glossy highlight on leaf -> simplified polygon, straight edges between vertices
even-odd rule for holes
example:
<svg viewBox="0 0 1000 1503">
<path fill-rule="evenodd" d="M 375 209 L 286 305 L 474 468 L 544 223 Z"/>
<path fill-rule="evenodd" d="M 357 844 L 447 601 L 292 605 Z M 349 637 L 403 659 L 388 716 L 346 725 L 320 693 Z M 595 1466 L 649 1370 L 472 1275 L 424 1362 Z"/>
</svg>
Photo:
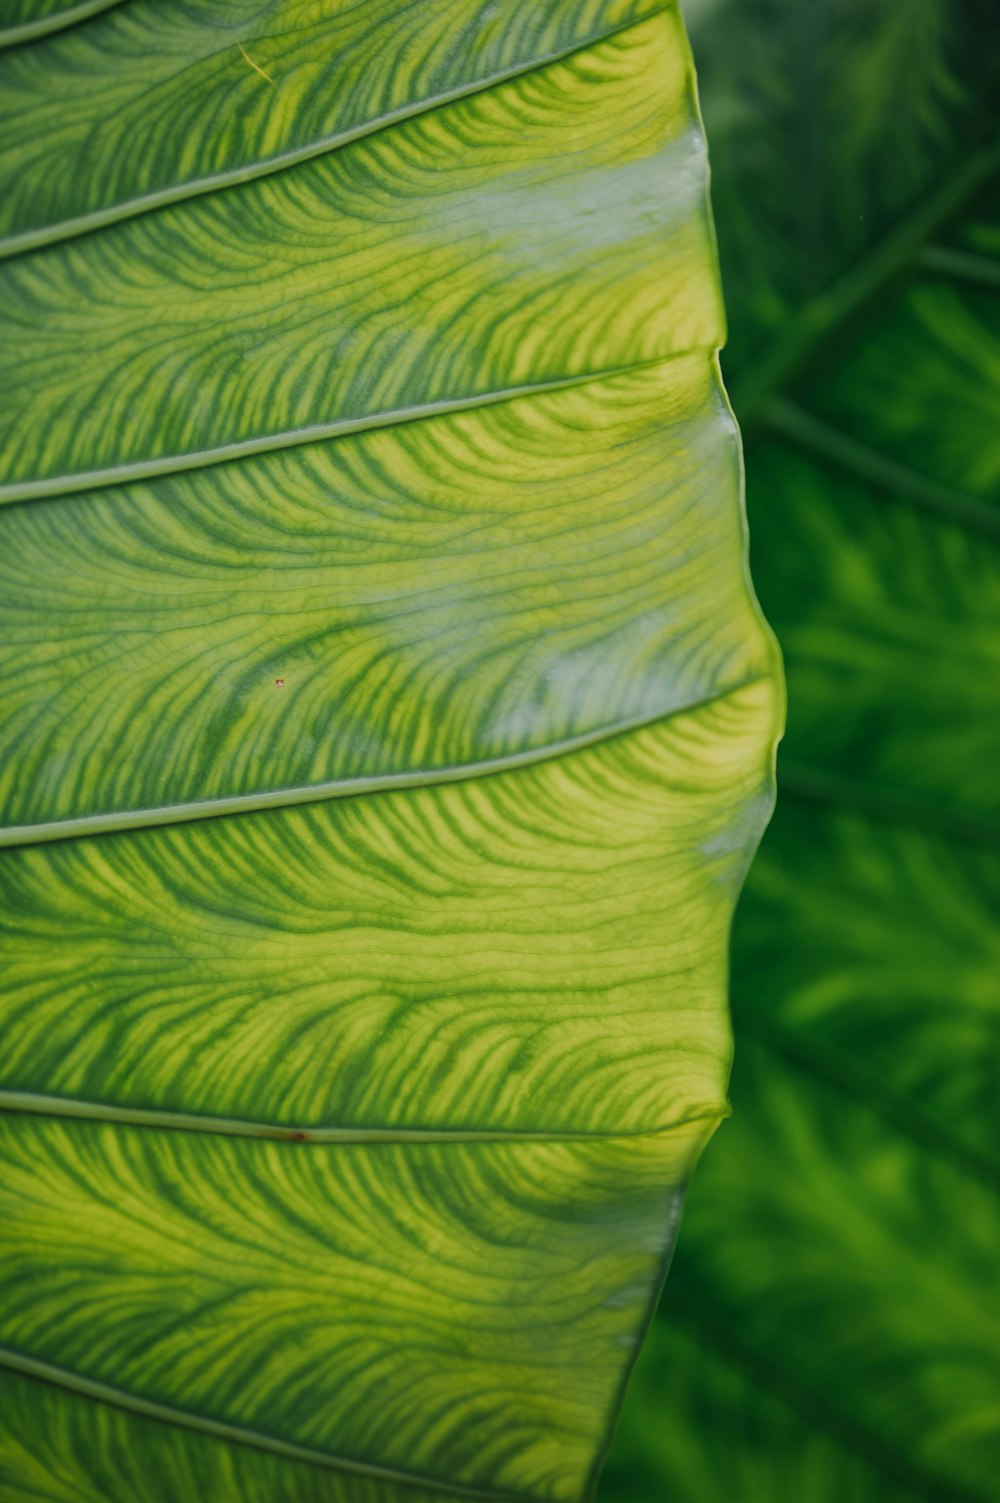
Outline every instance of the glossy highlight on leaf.
<svg viewBox="0 0 1000 1503">
<path fill-rule="evenodd" d="M 625 1383 L 671 1255 L 685 1182 L 728 1103 L 727 937 L 735 898 L 768 813 L 781 708 L 775 652 L 747 582 L 738 439 L 717 371 L 722 315 L 690 58 L 677 8 L 645 0 L 213 1 L 126 0 L 104 7 L 17 5 L 0 56 L 0 780 L 4 982 L 0 1000 L 0 1493 L 12 1503 L 429 1503 L 437 1498 L 575 1500 L 591 1496 Z"/>
</svg>

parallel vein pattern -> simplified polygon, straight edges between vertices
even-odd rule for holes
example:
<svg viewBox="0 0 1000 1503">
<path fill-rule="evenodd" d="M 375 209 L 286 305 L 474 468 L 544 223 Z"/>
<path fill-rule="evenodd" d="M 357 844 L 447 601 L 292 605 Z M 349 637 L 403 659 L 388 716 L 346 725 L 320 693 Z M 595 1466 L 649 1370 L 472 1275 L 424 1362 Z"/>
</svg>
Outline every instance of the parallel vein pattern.
<svg viewBox="0 0 1000 1503">
<path fill-rule="evenodd" d="M 114 5 L 122 3 L 122 0 L 6 0 L 0 21 L 0 49 L 12 47 L 44 36 L 90 18 Z"/>
<path fill-rule="evenodd" d="M 17 604 L 6 615 L 9 656 L 0 703 L 2 735 L 19 752 L 0 771 L 3 804 L 13 825 L 438 769 L 503 758 L 682 708 L 767 670 L 767 658 L 741 578 L 741 537 L 730 524 L 739 456 L 715 380 L 700 355 L 579 389 L 328 443 L 137 487 L 10 510 L 5 516 L 0 596 Z M 143 741 L 141 760 L 113 756 L 127 730 Z M 666 496 L 661 477 L 668 466 L 681 472 Z"/>
<path fill-rule="evenodd" d="M 0 441 L 6 456 L 3 495 L 16 499 L 39 481 L 76 475 L 106 477 L 164 459 L 184 461 L 240 442 L 439 401 L 594 373 L 718 343 L 721 325 L 705 220 L 703 150 L 687 97 L 688 81 L 675 27 L 659 15 L 555 64 L 266 178 L 5 263 L 0 273 Z M 664 99 L 650 97 L 654 75 Z"/>
<path fill-rule="evenodd" d="M 663 0 L 579 0 L 575 6 L 526 7 L 517 0 L 434 0 L 358 0 L 349 4 L 309 0 L 216 0 L 209 4 L 157 6 L 114 0 L 90 0 L 94 8 L 120 4 L 121 10 L 45 49 L 23 50 L 0 63 L 5 130 L 0 165 L 13 182 L 0 208 L 0 255 L 7 255 L 231 183 L 252 179 L 537 68 L 664 10 Z M 62 24 L 81 15 L 88 0 L 12 0 L 30 13 L 21 22 L 42 25 L 40 10 L 62 8 Z"/>
<path fill-rule="evenodd" d="M 673 1246 L 681 1194 L 702 1146 L 727 1108 L 726 940 L 735 895 L 768 812 L 778 708 L 773 649 L 746 581 L 737 438 L 715 365 L 722 324 L 691 65 L 676 8 L 637 1 L 128 1 L 93 14 L 41 4 L 14 14 L 38 39 L 0 55 L 0 782 L 4 982 L 0 994 L 0 1493 L 12 1503 L 425 1503 L 448 1498 L 573 1503 L 591 1494 L 623 1388 Z"/>
<path fill-rule="evenodd" d="M 312 1125 L 491 1128 L 625 1133 L 666 1126 L 723 1100 L 727 1024 L 720 1008 L 729 902 L 741 881 L 745 847 L 759 823 L 762 768 L 754 753 L 756 726 L 769 691 L 762 683 L 708 709 L 535 768 L 450 787 L 400 792 L 108 839 L 80 840 L 10 852 L 0 867 L 8 929 L 4 1017 L 10 1073 L 23 1089 L 129 1105 Z M 504 1005 L 498 1012 L 495 986 L 503 971 Z"/>
</svg>

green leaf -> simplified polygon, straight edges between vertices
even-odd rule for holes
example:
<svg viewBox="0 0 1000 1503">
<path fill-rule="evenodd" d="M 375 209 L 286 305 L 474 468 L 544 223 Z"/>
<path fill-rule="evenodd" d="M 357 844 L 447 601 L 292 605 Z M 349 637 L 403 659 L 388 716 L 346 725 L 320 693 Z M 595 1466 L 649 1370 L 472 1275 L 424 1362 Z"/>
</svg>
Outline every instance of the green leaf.
<svg viewBox="0 0 1000 1503">
<path fill-rule="evenodd" d="M 93 16 L 115 4 L 121 0 L 5 0 L 3 13 L 0 17 L 0 49 L 11 47 L 36 39 Z"/>
<path fill-rule="evenodd" d="M 746 580 L 738 441 L 716 368 L 722 318 L 690 61 L 677 9 L 643 0 L 164 4 L 132 0 L 87 18 L 82 7 L 18 6 L 0 60 L 0 616 L 0 784 L 5 983 L 0 1004 L 0 1493 L 12 1503 L 384 1503 L 448 1498 L 574 1500 L 588 1495 L 671 1251 L 684 1184 L 727 1103 L 726 941 L 734 900 L 768 811 L 780 703 L 774 649 Z"/>
<path fill-rule="evenodd" d="M 725 280 L 732 291 L 734 405 L 744 427 L 755 576 L 786 657 L 790 723 L 779 766 L 779 808 L 749 880 L 734 928 L 735 1114 L 700 1170 L 671 1284 L 627 1407 L 603 1492 L 609 1503 L 669 1497 L 706 1503 L 941 1498 L 953 1503 L 989 1503 L 1000 1462 L 1000 1320 L 994 1263 L 1000 1230 L 997 1075 L 1000 849 L 996 771 L 1000 720 L 1000 296 L 997 181 L 1000 174 L 993 10 L 971 3 L 794 5 L 716 5 L 693 38 L 702 69 Z M 823 215 L 823 261 L 813 262 L 806 182 Z"/>
</svg>

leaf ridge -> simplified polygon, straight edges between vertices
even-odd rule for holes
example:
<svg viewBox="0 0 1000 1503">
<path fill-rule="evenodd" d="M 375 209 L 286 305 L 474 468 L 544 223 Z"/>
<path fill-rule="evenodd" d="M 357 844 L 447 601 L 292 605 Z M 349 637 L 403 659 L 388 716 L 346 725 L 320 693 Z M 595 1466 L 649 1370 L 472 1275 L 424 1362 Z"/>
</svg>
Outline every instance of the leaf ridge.
<svg viewBox="0 0 1000 1503">
<path fill-rule="evenodd" d="M 318 1144 L 403 1143 L 539 1143 L 546 1144 L 629 1141 L 665 1136 L 681 1128 L 704 1122 L 716 1123 L 729 1114 L 725 1106 L 704 1108 L 657 1126 L 621 1132 L 535 1129 L 389 1128 L 283 1124 L 245 1119 L 217 1117 L 201 1112 L 139 1108 L 0 1088 L 0 1111 L 64 1117 L 108 1124 Z"/>
<path fill-rule="evenodd" d="M 222 1440 L 250 1446 L 285 1458 L 323 1468 L 416 1488 L 433 1487 L 446 1496 L 473 1500 L 477 1503 L 534 1503 L 529 1495 L 465 1485 L 448 1480 L 369 1463 L 293 1443 L 251 1428 L 229 1423 L 146 1399 L 5 1347 L 0 1347 L 0 1366 L 36 1379 L 68 1389 L 85 1397 L 169 1424 L 195 1430 Z"/>
<path fill-rule="evenodd" d="M 77 4 L 53 15 L 11 27 L 0 27 L 0 50 L 42 39 L 81 23 L 105 11 L 122 4 L 124 0 L 77 0 Z"/>
<path fill-rule="evenodd" d="M 28 825 L 0 827 L 0 848 L 55 841 L 179 823 L 269 809 L 290 807 L 342 797 L 351 797 L 393 790 L 455 783 L 536 764 L 674 718 L 689 714 L 769 679 L 768 672 L 753 674 L 684 704 L 599 727 L 564 740 L 510 754 L 452 766 L 339 780 L 146 809 L 117 811 Z"/>
<path fill-rule="evenodd" d="M 0 505 L 59 498 L 69 495 L 151 479 L 235 461 L 255 455 L 457 413 L 468 412 L 522 398 L 566 390 L 678 361 L 701 352 L 713 355 L 706 347 L 696 346 L 624 365 L 459 397 L 440 399 L 425 403 L 249 438 L 213 449 L 132 462 L 118 468 L 47 477 L 40 480 L 0 484 Z"/>
<path fill-rule="evenodd" d="M 0 260 L 7 259 L 119 223 L 143 214 L 275 174 L 387 130 L 403 122 L 421 117 L 451 104 L 479 95 L 586 51 L 674 9 L 670 0 L 641 15 L 536 58 L 379 116 L 356 127 L 284 152 L 279 155 L 181 184 L 37 229 L 0 239 Z M 101 8 L 121 0 L 95 0 Z"/>
</svg>

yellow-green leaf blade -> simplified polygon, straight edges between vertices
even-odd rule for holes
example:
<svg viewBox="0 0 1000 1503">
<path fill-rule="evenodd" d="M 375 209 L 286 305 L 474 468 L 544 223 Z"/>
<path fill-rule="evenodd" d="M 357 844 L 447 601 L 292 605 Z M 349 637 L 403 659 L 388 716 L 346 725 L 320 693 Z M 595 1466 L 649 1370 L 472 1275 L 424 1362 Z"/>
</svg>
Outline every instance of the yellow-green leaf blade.
<svg viewBox="0 0 1000 1503">
<path fill-rule="evenodd" d="M 4 1027 L 11 1039 L 3 1085 L 19 1091 L 109 1106 L 301 1127 L 605 1134 L 655 1131 L 724 1110 L 728 1027 L 721 1001 L 729 910 L 766 803 L 769 771 L 759 735 L 770 713 L 770 686 L 762 680 L 708 707 L 536 766 L 447 787 L 406 790 L 114 837 L 61 842 L 8 852 L 0 870 L 9 922 Z"/>
<path fill-rule="evenodd" d="M 384 1503 L 462 1497 L 576 1502 L 591 1488 L 676 1232 L 678 1204 L 703 1142 L 727 1107 L 726 939 L 735 894 L 768 811 L 779 706 L 773 650 L 747 585 L 736 436 L 715 368 L 721 313 L 689 59 L 676 8 L 615 3 L 269 6 L 252 14 L 286 39 L 274 54 L 242 34 L 242 2 L 211 12 L 221 36 L 139 0 L 10 55 L 8 75 L 37 89 L 39 109 L 6 158 L 9 213 L 27 236 L 0 263 L 4 433 L 0 551 L 5 573 L 0 749 L 5 775 L 0 883 L 9 914 L 3 1008 L 0 1483 L 18 1498 L 126 1503 Z"/>
<path fill-rule="evenodd" d="M 139 824 L 217 800 L 352 791 L 358 780 L 452 777 L 492 763 L 501 766 L 683 709 L 768 671 L 768 657 L 744 585 L 733 499 L 739 464 L 732 427 L 710 363 L 702 354 L 569 391 L 366 434 L 134 487 L 9 510 L 0 569 L 0 621 L 10 654 L 0 669 L 0 736 L 19 751 L 0 770 L 0 803 L 13 827 L 119 815 Z M 114 755 L 128 734 L 144 745 L 140 760 Z"/>
<path fill-rule="evenodd" d="M 4 15 L 10 40 L 56 29 L 102 8 L 112 11 L 99 22 L 0 61 L 0 257 L 170 203 L 273 172 L 570 54 L 664 9 L 663 0 L 582 0 L 578 5 L 526 8 L 516 0 L 435 0 L 433 6 L 384 0 L 346 6 L 341 0 L 230 0 L 219 6 L 167 6 L 147 0 L 7 0 Z"/>
<path fill-rule="evenodd" d="M 117 1389 L 121 1408 L 156 1405 L 177 1429 L 213 1433 L 204 1420 L 291 1445 L 341 1461 L 340 1471 L 379 1470 L 492 1496 L 578 1497 L 592 1465 L 593 1438 L 603 1425 L 672 1234 L 664 1203 L 666 1186 L 677 1187 L 707 1126 L 700 1124 L 645 1144 L 368 1146 L 262 1144 L 231 1138 L 7 1118 L 3 1125 L 5 1273 L 0 1359 L 17 1370 L 20 1352 L 60 1370 L 63 1386 L 85 1393 L 91 1383 Z"/>
<path fill-rule="evenodd" d="M 704 151 L 690 95 L 677 15 L 657 15 L 571 56 L 295 168 L 7 262 L 0 269 L 0 442 L 6 455 L 0 498 L 12 500 L 171 471 L 425 412 L 439 404 L 471 404 L 525 388 L 542 388 L 719 344 L 722 328 L 705 201 Z"/>
</svg>

